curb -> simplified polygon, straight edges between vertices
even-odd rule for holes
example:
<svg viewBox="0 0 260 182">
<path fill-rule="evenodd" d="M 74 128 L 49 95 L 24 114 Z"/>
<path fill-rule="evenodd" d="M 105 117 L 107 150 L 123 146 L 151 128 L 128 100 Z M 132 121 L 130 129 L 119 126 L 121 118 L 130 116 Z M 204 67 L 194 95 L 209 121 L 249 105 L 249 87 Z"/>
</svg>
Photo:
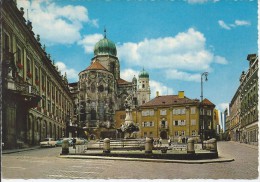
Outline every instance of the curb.
<svg viewBox="0 0 260 182">
<path fill-rule="evenodd" d="M 21 152 L 33 150 L 38 149 L 40 149 L 40 147 L 37 147 L 33 148 L 25 148 L 23 149 L 9 150 L 4 151 L 6 150 L 2 150 L 2 152 L 0 153 L 4 154 L 8 154 Z"/>
<path fill-rule="evenodd" d="M 109 157 L 95 156 L 91 156 L 69 155 L 60 155 L 59 158 L 77 159 L 91 159 L 108 160 L 116 160 L 131 161 L 135 161 L 150 162 L 154 162 L 171 163 L 176 163 L 193 164 L 197 164 L 212 163 L 229 162 L 231 162 L 235 160 L 231 158 L 227 158 L 221 157 L 217 159 L 199 160 L 172 160 L 158 159 L 154 159 L 136 158 L 132 158 L 114 157 Z"/>
</svg>

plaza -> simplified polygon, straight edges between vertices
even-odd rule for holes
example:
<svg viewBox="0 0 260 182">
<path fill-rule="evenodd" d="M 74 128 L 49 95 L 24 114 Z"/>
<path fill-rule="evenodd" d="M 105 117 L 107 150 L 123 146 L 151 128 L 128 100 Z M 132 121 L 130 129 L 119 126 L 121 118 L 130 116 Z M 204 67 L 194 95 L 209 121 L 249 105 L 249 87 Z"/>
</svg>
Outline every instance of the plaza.
<svg viewBox="0 0 260 182">
<path fill-rule="evenodd" d="M 218 147 L 220 159 L 235 159 L 232 161 L 207 161 L 210 163 L 190 163 L 187 161 L 182 163 L 178 162 L 171 162 L 157 161 L 151 162 L 138 160 L 134 161 L 128 160 L 114 160 L 111 158 L 107 160 L 100 158 L 77 158 L 60 158 L 59 155 L 61 151 L 61 147 L 41 149 L 37 148 L 37 149 L 14 153 L 3 153 L 2 160 L 2 178 L 5 179 L 227 179 L 241 179 L 253 181 L 257 179 L 259 174 L 258 169 L 258 160 L 254 160 L 258 157 L 258 148 L 254 146 L 249 146 L 243 143 L 229 142 L 219 142 Z"/>
</svg>

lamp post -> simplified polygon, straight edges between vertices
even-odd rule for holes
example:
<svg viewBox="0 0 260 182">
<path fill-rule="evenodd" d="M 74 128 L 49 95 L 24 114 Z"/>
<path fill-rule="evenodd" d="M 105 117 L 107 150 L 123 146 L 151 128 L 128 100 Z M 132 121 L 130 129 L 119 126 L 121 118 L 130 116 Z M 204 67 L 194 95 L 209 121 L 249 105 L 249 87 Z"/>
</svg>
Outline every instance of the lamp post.
<svg viewBox="0 0 260 182">
<path fill-rule="evenodd" d="M 202 105 L 203 101 L 203 77 L 205 77 L 205 81 L 206 81 L 208 80 L 207 75 L 208 77 L 208 72 L 203 72 L 201 75 L 201 101 L 200 105 L 202 114 L 202 122 L 201 131 L 201 135 L 202 149 L 204 148 L 203 145 L 203 140 L 205 136 L 204 136 L 205 134 L 204 131 L 205 133 L 204 128 L 205 130 L 204 116 L 203 103 Z"/>
</svg>

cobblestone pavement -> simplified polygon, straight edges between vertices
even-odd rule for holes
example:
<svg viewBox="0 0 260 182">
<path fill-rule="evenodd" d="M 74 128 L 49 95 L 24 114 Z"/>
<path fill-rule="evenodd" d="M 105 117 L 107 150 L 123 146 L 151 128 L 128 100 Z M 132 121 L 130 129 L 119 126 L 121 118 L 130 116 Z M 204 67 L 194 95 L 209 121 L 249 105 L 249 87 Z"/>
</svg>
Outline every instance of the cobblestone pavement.
<svg viewBox="0 0 260 182">
<path fill-rule="evenodd" d="M 2 155 L 2 178 L 5 179 L 254 179 L 258 178 L 258 150 L 239 143 L 231 142 L 218 142 L 218 149 L 220 157 L 224 155 L 236 159 L 232 162 L 217 163 L 199 164 L 162 163 L 134 161 L 132 161 L 101 160 L 91 159 L 66 159 L 58 158 L 61 148 L 56 148 L 38 149 L 34 150 Z"/>
</svg>

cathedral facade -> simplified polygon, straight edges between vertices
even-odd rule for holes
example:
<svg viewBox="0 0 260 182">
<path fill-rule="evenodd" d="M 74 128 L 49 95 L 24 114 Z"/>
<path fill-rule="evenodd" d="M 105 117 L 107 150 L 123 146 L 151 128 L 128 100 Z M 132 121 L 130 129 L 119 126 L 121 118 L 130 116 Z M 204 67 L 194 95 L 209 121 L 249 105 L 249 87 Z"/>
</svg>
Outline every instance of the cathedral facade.
<svg viewBox="0 0 260 182">
<path fill-rule="evenodd" d="M 115 119 L 116 112 L 120 111 L 125 112 L 124 104 L 126 98 L 130 95 L 132 99 L 132 107 L 134 108 L 150 100 L 149 74 L 143 69 L 139 75 L 138 81 L 134 74 L 131 82 L 125 80 L 120 77 L 120 62 L 117 56 L 117 50 L 115 44 L 107 38 L 105 33 L 104 38 L 97 42 L 94 48 L 94 56 L 91 60 L 90 65 L 79 73 L 79 82 L 76 84 L 70 84 L 77 88 L 77 99 L 75 99 L 75 120 L 79 122 L 80 126 L 84 129 L 86 135 L 92 139 L 108 137 L 112 138 L 115 137 L 116 127 L 117 126 L 116 122 L 120 122 Z"/>
</svg>

